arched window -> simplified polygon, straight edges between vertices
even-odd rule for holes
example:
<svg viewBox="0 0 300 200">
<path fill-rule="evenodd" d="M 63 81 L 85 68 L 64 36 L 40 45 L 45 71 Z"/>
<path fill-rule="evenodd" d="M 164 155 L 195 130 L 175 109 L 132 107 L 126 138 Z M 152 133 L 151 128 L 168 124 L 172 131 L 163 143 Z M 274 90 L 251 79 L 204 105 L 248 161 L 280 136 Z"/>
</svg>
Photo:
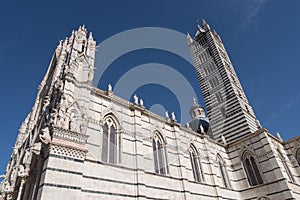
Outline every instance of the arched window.
<svg viewBox="0 0 300 200">
<path fill-rule="evenodd" d="M 244 152 L 242 160 L 244 168 L 249 184 L 252 186 L 258 185 L 263 183 L 263 181 L 259 170 L 255 159 L 253 155 L 249 152 Z"/>
<path fill-rule="evenodd" d="M 283 155 L 279 150 L 277 150 L 278 152 L 279 157 L 287 174 L 288 176 L 289 181 L 293 182 L 295 181 L 293 176 L 290 170 L 290 169 L 287 164 L 286 160 Z"/>
<path fill-rule="evenodd" d="M 225 188 L 230 188 L 230 184 L 227 171 L 225 165 L 224 160 L 220 157 L 222 156 L 218 155 L 217 158 L 218 165 L 222 181 Z"/>
<path fill-rule="evenodd" d="M 117 126 L 114 120 L 110 117 L 108 117 L 108 118 L 104 120 L 103 129 L 102 148 L 102 155 L 101 157 L 103 162 L 107 162 L 110 163 L 115 164 L 119 161 L 118 156 L 119 158 L 119 144 L 118 146 L 120 139 L 119 140 L 119 135 L 117 132 Z"/>
<path fill-rule="evenodd" d="M 295 157 L 296 157 L 296 160 L 299 166 L 300 166 L 300 148 L 298 149 L 297 149 Z"/>
<path fill-rule="evenodd" d="M 194 178 L 196 182 L 200 182 L 204 181 L 204 178 L 201 163 L 199 157 L 200 157 L 199 154 L 194 146 L 195 145 L 191 145 L 189 149 L 189 152 L 191 164 Z"/>
<path fill-rule="evenodd" d="M 156 133 L 153 138 L 153 148 L 154 162 L 155 172 L 159 174 L 167 174 L 168 172 L 168 166 L 166 154 L 166 150 L 165 149 L 166 145 L 163 138 L 162 137 L 159 133 Z"/>
</svg>

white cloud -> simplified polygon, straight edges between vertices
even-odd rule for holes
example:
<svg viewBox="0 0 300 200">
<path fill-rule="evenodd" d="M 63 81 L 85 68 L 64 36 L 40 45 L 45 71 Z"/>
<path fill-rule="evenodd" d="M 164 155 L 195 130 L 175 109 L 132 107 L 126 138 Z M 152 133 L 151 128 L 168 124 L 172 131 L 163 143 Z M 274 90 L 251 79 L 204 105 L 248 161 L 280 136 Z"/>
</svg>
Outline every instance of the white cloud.
<svg viewBox="0 0 300 200">
<path fill-rule="evenodd" d="M 252 22 L 255 18 L 261 9 L 265 4 L 268 0 L 248 0 L 245 8 L 244 15 L 244 25 L 246 25 Z"/>
</svg>

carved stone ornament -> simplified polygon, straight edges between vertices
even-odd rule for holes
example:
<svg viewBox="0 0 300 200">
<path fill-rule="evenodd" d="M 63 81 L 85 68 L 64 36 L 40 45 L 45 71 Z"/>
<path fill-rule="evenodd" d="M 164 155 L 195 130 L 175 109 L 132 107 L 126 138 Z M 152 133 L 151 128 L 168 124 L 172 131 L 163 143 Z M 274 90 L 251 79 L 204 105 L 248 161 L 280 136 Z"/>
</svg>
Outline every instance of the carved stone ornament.
<svg viewBox="0 0 300 200">
<path fill-rule="evenodd" d="M 43 133 L 39 135 L 40 140 L 45 144 L 49 144 L 51 140 L 50 131 L 48 127 L 45 127 L 41 130 L 42 132 Z"/>
<path fill-rule="evenodd" d="M 28 175 L 25 170 L 24 166 L 23 165 L 19 165 L 18 167 L 18 171 L 17 175 L 20 177 L 24 177 Z"/>
<path fill-rule="evenodd" d="M 53 109 L 50 115 L 50 123 L 53 125 L 57 125 L 57 109 Z"/>
<path fill-rule="evenodd" d="M 50 100 L 49 96 L 46 96 L 44 100 L 43 105 L 42 111 L 45 112 L 50 104 Z"/>
<path fill-rule="evenodd" d="M 23 159 L 23 163 L 26 164 L 30 164 L 31 163 L 32 155 L 30 151 L 30 149 L 26 149 L 25 152 L 24 158 Z"/>
<path fill-rule="evenodd" d="M 173 121 L 176 121 L 176 117 L 174 112 L 172 112 L 171 115 Z"/>
<path fill-rule="evenodd" d="M 9 180 L 4 180 L 2 187 L 2 189 L 5 193 L 9 193 L 13 192 L 13 190 L 9 182 L 7 181 Z"/>
<path fill-rule="evenodd" d="M 60 91 L 62 92 L 63 90 L 63 81 L 59 79 L 55 81 L 54 87 Z"/>
<path fill-rule="evenodd" d="M 35 154 L 38 155 L 40 155 L 41 147 L 42 143 L 40 142 L 36 143 L 29 149 Z"/>
</svg>

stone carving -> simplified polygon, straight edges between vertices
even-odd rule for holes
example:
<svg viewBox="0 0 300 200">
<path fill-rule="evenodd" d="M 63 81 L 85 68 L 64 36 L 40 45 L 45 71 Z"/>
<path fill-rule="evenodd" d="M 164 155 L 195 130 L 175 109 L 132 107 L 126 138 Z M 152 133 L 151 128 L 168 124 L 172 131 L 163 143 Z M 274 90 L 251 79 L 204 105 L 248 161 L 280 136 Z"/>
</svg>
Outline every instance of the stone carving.
<svg viewBox="0 0 300 200">
<path fill-rule="evenodd" d="M 227 143 L 225 138 L 223 134 L 221 137 L 221 138 L 224 145 L 228 144 Z"/>
<path fill-rule="evenodd" d="M 62 80 L 58 79 L 57 81 L 56 79 L 54 86 L 58 91 L 62 92 L 63 90 L 64 85 Z"/>
<path fill-rule="evenodd" d="M 30 164 L 31 162 L 32 155 L 30 151 L 30 149 L 26 149 L 25 152 L 24 158 L 23 159 L 23 163 L 26 164 Z"/>
<path fill-rule="evenodd" d="M 279 140 L 279 141 L 283 142 L 283 140 L 279 132 L 277 132 L 276 135 Z"/>
<path fill-rule="evenodd" d="M 77 118 L 76 120 L 77 116 L 76 113 L 72 112 L 71 115 L 70 126 L 70 130 L 75 132 L 79 132 L 80 130 L 80 123 L 79 125 Z"/>
<path fill-rule="evenodd" d="M 5 193 L 9 193 L 13 192 L 13 190 L 8 180 L 4 180 L 3 184 L 2 185 L 2 189 Z"/>
<path fill-rule="evenodd" d="M 167 120 L 169 117 L 168 111 L 167 110 L 165 113 Z"/>
<path fill-rule="evenodd" d="M 65 96 L 63 95 L 61 99 L 60 106 L 59 104 L 59 109 L 57 114 L 56 125 L 65 129 L 68 129 L 69 125 L 69 117 L 67 113 L 68 104 Z"/>
<path fill-rule="evenodd" d="M 87 126 L 85 124 L 81 124 L 83 125 L 80 125 L 80 133 L 85 133 L 87 129 Z"/>
<path fill-rule="evenodd" d="M 34 154 L 39 155 L 40 155 L 41 147 L 42 143 L 41 145 L 41 142 L 37 142 L 39 143 L 35 143 L 30 149 Z"/>
<path fill-rule="evenodd" d="M 111 84 L 108 84 L 108 92 L 112 92 L 112 88 Z"/>
<path fill-rule="evenodd" d="M 49 96 L 46 96 L 44 100 L 43 105 L 42 112 L 46 112 L 47 109 L 50 104 L 50 100 Z"/>
<path fill-rule="evenodd" d="M 189 123 L 187 121 L 186 126 L 188 128 L 190 128 Z"/>
<path fill-rule="evenodd" d="M 58 124 L 57 123 L 57 109 L 53 109 L 50 115 L 50 123 L 54 125 Z"/>
<path fill-rule="evenodd" d="M 144 103 L 142 97 L 140 100 L 140 105 L 143 106 L 144 106 Z"/>
<path fill-rule="evenodd" d="M 193 104 L 196 105 L 197 105 L 197 101 L 195 97 L 193 97 Z"/>
<path fill-rule="evenodd" d="M 25 172 L 25 169 L 23 165 L 19 165 L 18 167 L 18 171 L 17 175 L 20 177 L 23 177 L 27 175 Z"/>
<path fill-rule="evenodd" d="M 176 121 L 176 117 L 174 112 L 171 113 L 172 119 L 174 121 Z"/>
<path fill-rule="evenodd" d="M 201 123 L 199 127 L 200 129 L 200 131 L 203 135 L 204 133 L 204 129 Z"/>
<path fill-rule="evenodd" d="M 139 103 L 138 104 L 138 99 L 137 95 L 134 95 L 133 99 L 134 97 L 134 104 L 138 105 Z"/>
<path fill-rule="evenodd" d="M 45 144 L 49 144 L 51 140 L 50 132 L 48 127 L 44 127 L 41 131 L 42 131 L 42 134 L 39 135 L 40 140 Z"/>
</svg>

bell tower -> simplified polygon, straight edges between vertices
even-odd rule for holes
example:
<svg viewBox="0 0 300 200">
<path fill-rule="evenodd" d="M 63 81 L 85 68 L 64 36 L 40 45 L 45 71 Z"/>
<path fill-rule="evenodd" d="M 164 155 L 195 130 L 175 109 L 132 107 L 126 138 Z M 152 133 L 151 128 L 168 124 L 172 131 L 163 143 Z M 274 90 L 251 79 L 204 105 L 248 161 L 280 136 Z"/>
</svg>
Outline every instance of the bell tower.
<svg viewBox="0 0 300 200">
<path fill-rule="evenodd" d="M 203 26 L 197 26 L 197 31 L 193 39 L 188 33 L 187 39 L 193 62 L 206 107 L 212 131 L 212 137 L 221 142 L 223 137 L 228 142 L 233 141 L 258 129 L 260 125 L 249 103 L 228 55 L 221 38 L 216 31 L 212 31 L 208 23 L 203 19 Z"/>
</svg>

